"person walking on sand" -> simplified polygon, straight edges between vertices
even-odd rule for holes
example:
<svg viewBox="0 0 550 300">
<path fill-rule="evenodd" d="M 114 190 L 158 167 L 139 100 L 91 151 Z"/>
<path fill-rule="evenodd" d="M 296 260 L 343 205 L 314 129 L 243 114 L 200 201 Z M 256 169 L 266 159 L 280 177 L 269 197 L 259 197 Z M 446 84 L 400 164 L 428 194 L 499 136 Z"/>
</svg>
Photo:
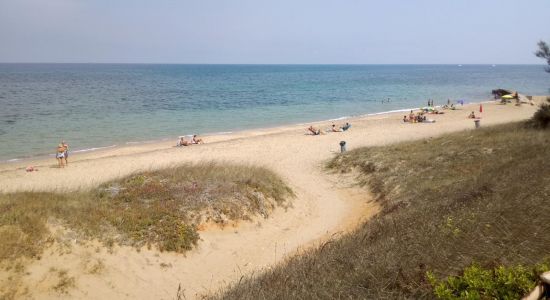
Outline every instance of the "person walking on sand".
<svg viewBox="0 0 550 300">
<path fill-rule="evenodd" d="M 58 162 L 58 166 L 59 168 L 63 168 L 64 166 L 65 148 L 63 145 L 64 144 L 59 144 L 56 150 L 56 158 Z"/>
<path fill-rule="evenodd" d="M 68 166 L 69 149 L 69 146 L 63 139 L 61 143 L 65 149 L 64 154 L 64 161 L 66 166 Z"/>
</svg>

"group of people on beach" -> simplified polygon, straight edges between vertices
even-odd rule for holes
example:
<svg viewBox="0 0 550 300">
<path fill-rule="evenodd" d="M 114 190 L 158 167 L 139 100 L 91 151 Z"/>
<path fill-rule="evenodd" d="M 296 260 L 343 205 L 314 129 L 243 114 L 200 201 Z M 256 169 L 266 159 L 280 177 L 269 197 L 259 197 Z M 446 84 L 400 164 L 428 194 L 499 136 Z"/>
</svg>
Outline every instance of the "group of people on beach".
<svg viewBox="0 0 550 300">
<path fill-rule="evenodd" d="M 58 168 L 63 168 L 68 165 L 69 149 L 69 145 L 63 139 L 60 144 L 59 143 L 57 147 L 55 156 L 58 163 Z M 195 144 L 202 144 L 204 143 L 203 139 L 199 138 L 197 135 L 193 135 L 191 140 L 187 140 L 182 135 L 178 141 L 177 146 L 187 146 Z M 38 169 L 32 166 L 26 168 L 27 172 L 37 171 Z"/>
<path fill-rule="evenodd" d="M 63 139 L 60 144 L 58 144 L 56 151 L 56 158 L 58 162 L 58 167 L 61 168 L 68 166 L 69 148 L 69 146 Z"/>
<path fill-rule="evenodd" d="M 436 121 L 432 119 L 427 119 L 427 114 L 443 114 L 443 112 L 440 112 L 434 109 L 434 110 L 427 109 L 423 109 L 421 110 L 415 114 L 413 110 L 411 110 L 409 115 L 407 116 L 408 115 L 403 116 L 403 122 L 406 123 L 435 123 Z"/>
<path fill-rule="evenodd" d="M 432 119 L 428 119 L 425 114 L 444 114 L 444 112 L 440 111 L 436 108 L 432 99 L 428 99 L 428 106 L 421 109 L 415 114 L 412 109 L 409 115 L 404 115 L 402 121 L 405 123 L 435 123 L 436 121 Z M 446 105 L 441 106 L 441 109 L 446 110 L 456 110 L 457 108 L 451 101 L 449 98 Z M 467 117 L 477 119 L 480 117 L 475 116 L 474 111 Z M 457 103 L 464 105 L 464 100 L 457 100 Z"/>
<path fill-rule="evenodd" d="M 347 122 L 345 124 L 339 127 L 335 126 L 337 125 L 333 123 L 330 129 L 323 131 L 322 130 L 318 128 L 313 128 L 315 127 L 311 126 L 307 128 L 307 132 L 312 135 L 319 135 L 324 134 L 327 132 L 342 132 L 347 131 L 350 127 L 351 129 L 351 124 Z"/>
<path fill-rule="evenodd" d="M 202 144 L 204 143 L 203 139 L 197 137 L 196 133 L 195 135 L 192 136 L 191 140 L 188 140 L 184 137 L 186 136 L 180 136 L 176 146 L 189 146 L 195 144 Z"/>
</svg>

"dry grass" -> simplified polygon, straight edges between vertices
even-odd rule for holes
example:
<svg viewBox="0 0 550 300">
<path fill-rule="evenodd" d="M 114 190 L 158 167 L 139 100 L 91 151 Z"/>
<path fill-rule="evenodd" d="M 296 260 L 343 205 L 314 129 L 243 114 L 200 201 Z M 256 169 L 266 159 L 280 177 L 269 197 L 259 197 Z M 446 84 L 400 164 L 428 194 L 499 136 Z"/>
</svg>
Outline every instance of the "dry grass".
<svg viewBox="0 0 550 300">
<path fill-rule="evenodd" d="M 550 242 L 550 204 L 550 132 L 526 128 L 522 123 L 457 133 L 436 138 L 381 147 L 358 149 L 336 157 L 329 163 L 329 167 L 337 172 L 360 171 L 358 182 L 372 190 L 383 207 L 382 212 L 354 232 L 324 245 L 301 256 L 289 259 L 286 263 L 257 276 L 243 280 L 215 297 L 227 299 L 293 299 L 380 298 L 384 299 L 407 298 L 433 298 L 432 289 L 426 279 L 426 272 L 430 271 L 440 278 L 461 273 L 464 268 L 474 262 L 489 268 L 499 265 L 535 264 L 549 254 Z"/>
<path fill-rule="evenodd" d="M 56 273 L 57 277 L 57 283 L 52 287 L 54 291 L 55 291 L 62 294 L 67 294 L 69 289 L 70 289 L 75 286 L 75 278 L 70 276 L 69 275 L 67 270 L 60 270 L 54 269 L 50 271 Z"/>
<path fill-rule="evenodd" d="M 45 246 L 53 242 L 48 229 L 50 224 L 60 225 L 75 233 L 82 239 L 91 239 L 96 238 L 111 246 L 116 243 L 140 247 L 145 245 L 157 247 L 161 250 L 183 252 L 192 248 L 200 240 L 196 227 L 203 222 L 215 222 L 221 224 L 230 220 L 246 220 L 256 215 L 267 216 L 276 205 L 286 205 L 286 200 L 294 194 L 274 172 L 263 168 L 210 163 L 203 164 L 189 164 L 176 168 L 159 171 L 136 174 L 104 185 L 95 190 L 66 194 L 44 193 L 18 193 L 0 194 L 0 263 L 5 264 L 19 258 L 39 258 Z"/>
</svg>

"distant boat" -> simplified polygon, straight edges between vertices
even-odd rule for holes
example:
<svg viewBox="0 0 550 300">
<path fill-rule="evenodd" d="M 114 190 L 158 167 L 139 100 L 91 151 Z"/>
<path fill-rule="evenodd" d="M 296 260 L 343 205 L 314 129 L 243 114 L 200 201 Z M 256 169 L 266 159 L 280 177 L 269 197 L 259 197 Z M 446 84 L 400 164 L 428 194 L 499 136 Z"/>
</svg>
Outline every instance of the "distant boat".
<svg viewBox="0 0 550 300">
<path fill-rule="evenodd" d="M 460 65 L 459 63 L 458 67 L 462 67 L 461 63 Z"/>
</svg>

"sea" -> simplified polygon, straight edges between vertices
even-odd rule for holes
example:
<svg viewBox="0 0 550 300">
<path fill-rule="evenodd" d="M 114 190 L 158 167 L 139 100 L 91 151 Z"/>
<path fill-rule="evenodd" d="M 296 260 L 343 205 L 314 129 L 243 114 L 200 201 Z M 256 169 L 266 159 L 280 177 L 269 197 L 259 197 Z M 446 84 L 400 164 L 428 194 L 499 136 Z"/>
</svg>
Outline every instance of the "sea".
<svg viewBox="0 0 550 300">
<path fill-rule="evenodd" d="M 247 129 L 262 128 L 324 120 L 338 120 L 346 117 L 373 114 L 424 106 L 432 98 L 436 105 L 453 101 L 476 102 L 490 99 L 492 90 L 498 88 L 512 89 L 528 95 L 550 94 L 550 74 L 544 72 L 544 65 L 223 65 L 147 64 L 0 64 L 0 162 L 12 162 L 35 157 L 52 155 L 61 140 L 68 142 L 73 153 L 90 151 L 111 147 L 168 140 L 176 140 L 177 136 L 191 134 L 223 134 Z"/>
</svg>

